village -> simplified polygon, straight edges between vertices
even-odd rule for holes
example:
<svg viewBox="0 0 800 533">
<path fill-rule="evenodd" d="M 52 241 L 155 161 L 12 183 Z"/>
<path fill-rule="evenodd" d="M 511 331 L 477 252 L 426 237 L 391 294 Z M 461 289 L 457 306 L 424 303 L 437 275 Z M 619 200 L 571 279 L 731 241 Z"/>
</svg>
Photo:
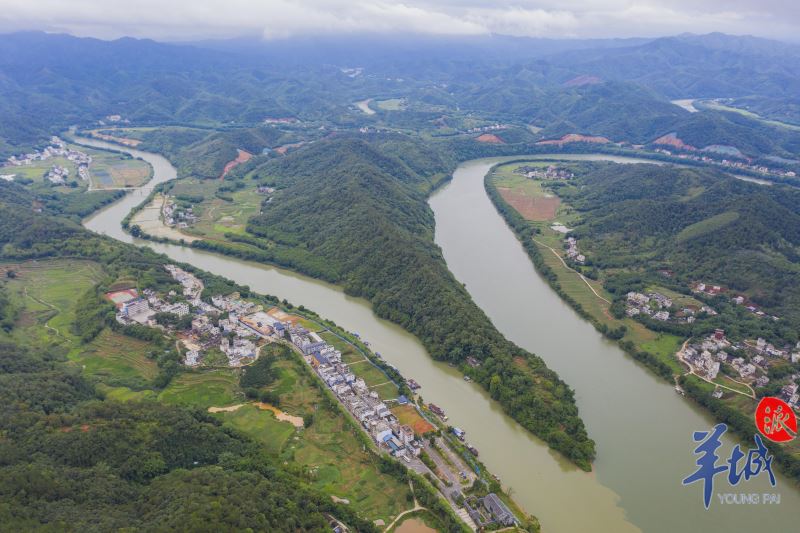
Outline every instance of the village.
<svg viewBox="0 0 800 533">
<path fill-rule="evenodd" d="M 46 161 L 53 158 L 59 157 L 64 158 L 72 162 L 77 166 L 79 178 L 85 181 L 89 180 L 89 166 L 93 159 L 86 153 L 68 148 L 62 139 L 54 135 L 50 140 L 50 145 L 46 147 L 42 150 L 22 155 L 18 157 L 13 155 L 7 159 L 7 165 L 12 166 L 18 166 L 29 165 L 36 161 Z M 54 165 L 46 174 L 46 179 L 55 185 L 64 185 L 69 176 L 69 169 L 59 165 Z M 13 175 L 7 174 L 3 177 L 8 181 L 13 180 Z"/>
<path fill-rule="evenodd" d="M 638 316 L 648 316 L 655 320 L 691 324 L 696 321 L 697 315 L 704 314 L 711 316 L 718 314 L 711 306 L 704 305 L 698 309 L 694 306 L 685 306 L 679 309 L 674 308 L 672 299 L 658 292 L 652 291 L 645 294 L 632 291 L 626 294 L 626 315 L 632 318 Z"/>
<path fill-rule="evenodd" d="M 564 241 L 566 246 L 566 254 L 568 258 L 576 263 L 580 264 L 584 264 L 586 260 L 585 255 L 581 254 L 578 248 L 577 241 L 576 237 L 566 237 L 568 238 Z"/>
<path fill-rule="evenodd" d="M 496 123 L 491 125 L 479 127 L 475 127 L 467 129 L 465 133 L 472 133 L 489 132 L 503 130 L 508 128 L 509 126 L 505 124 Z"/>
<path fill-rule="evenodd" d="M 530 179 L 553 180 L 568 180 L 574 178 L 574 173 L 554 165 L 548 165 L 546 168 L 524 165 L 515 169 L 514 173 L 521 174 Z"/>
<path fill-rule="evenodd" d="M 655 152 L 672 157 L 676 157 L 680 159 L 689 160 L 711 165 L 725 167 L 726 169 L 741 170 L 760 173 L 760 174 L 773 175 L 784 177 L 797 177 L 796 172 L 772 168 L 762 165 L 754 164 L 748 159 L 739 161 L 727 159 L 718 160 L 707 156 L 701 156 L 683 152 L 675 153 L 670 150 L 656 147 Z M 634 148 L 639 148 L 635 145 Z"/>
<path fill-rule="evenodd" d="M 773 315 L 769 315 L 765 313 L 754 303 L 750 301 L 746 296 L 740 294 L 729 297 L 734 304 L 744 307 L 748 311 L 761 318 L 769 318 L 773 320 L 780 320 L 780 317 Z M 691 285 L 691 291 L 696 294 L 701 294 L 712 297 L 728 294 L 729 290 L 722 286 L 709 283 L 700 282 L 696 282 Z"/>
<path fill-rule="evenodd" d="M 181 229 L 185 229 L 197 222 L 198 218 L 193 211 L 193 206 L 186 206 L 175 201 L 174 197 L 170 196 L 166 196 L 161 211 L 162 218 L 165 224 L 170 227 L 177 227 Z"/>
<path fill-rule="evenodd" d="M 175 265 L 168 264 L 165 268 L 182 287 L 181 295 L 174 290 L 163 296 L 147 288 L 140 293 L 132 288 L 109 292 L 105 295 L 117 307 L 116 320 L 122 324 L 137 324 L 172 331 L 185 349 L 183 362 L 187 367 L 198 368 L 215 351 L 225 355 L 229 367 L 237 368 L 250 364 L 258 358 L 262 346 L 275 342 L 286 343 L 294 349 L 381 451 L 394 457 L 435 484 L 456 513 L 474 530 L 494 524 L 509 526 L 519 523 L 515 515 L 497 495 L 491 492 L 481 497 L 464 495 L 458 487 L 476 482 L 479 478 L 474 469 L 459 453 L 477 456 L 478 452 L 471 444 L 455 446 L 456 438 L 462 442 L 466 433 L 457 428 L 447 429 L 443 424 L 447 419 L 443 409 L 431 403 L 426 409 L 442 421 L 434 423 L 408 397 L 401 394 L 394 398 L 383 398 L 343 361 L 341 352 L 319 335 L 300 324 L 297 318 L 275 307 L 265 310 L 261 305 L 246 301 L 238 293 L 211 296 L 209 304 L 201 298 L 205 286 L 198 277 Z M 393 408 L 410 409 L 422 429 L 400 421 Z M 413 380 L 407 380 L 413 392 L 421 387 Z M 433 437 L 437 429 L 448 435 Z"/>
<path fill-rule="evenodd" d="M 793 348 L 789 346 L 777 348 L 761 337 L 752 342 L 747 340 L 736 342 L 727 338 L 723 330 L 717 328 L 715 332 L 701 339 L 689 342 L 677 353 L 679 359 L 689 366 L 692 372 L 709 381 L 714 381 L 721 372 L 753 387 L 765 387 L 770 383 L 769 368 L 780 358 L 796 364 L 800 360 L 800 342 Z M 800 405 L 799 387 L 796 382 L 800 377 L 800 373 L 794 372 L 785 377 L 787 382 L 781 386 L 779 395 L 796 410 Z M 722 396 L 722 389 L 716 389 L 713 395 L 718 398 Z"/>
</svg>

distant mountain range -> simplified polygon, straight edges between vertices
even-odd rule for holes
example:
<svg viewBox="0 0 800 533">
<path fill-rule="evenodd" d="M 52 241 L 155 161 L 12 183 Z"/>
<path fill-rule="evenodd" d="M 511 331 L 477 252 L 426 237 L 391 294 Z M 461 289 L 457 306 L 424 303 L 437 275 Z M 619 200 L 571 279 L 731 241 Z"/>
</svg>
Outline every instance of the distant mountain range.
<svg viewBox="0 0 800 533">
<path fill-rule="evenodd" d="M 376 38 L 363 36 L 306 38 L 271 41 L 249 39 L 173 44 L 127 38 L 111 41 L 78 38 L 66 35 L 29 32 L 5 35 L 0 42 L 0 154 L 11 153 L 72 125 L 90 123 L 110 114 L 122 114 L 137 124 L 188 124 L 214 127 L 257 124 L 267 116 L 288 116 L 324 121 L 335 127 L 354 127 L 365 119 L 347 111 L 354 101 L 373 96 L 402 97 L 421 104 L 416 111 L 383 118 L 419 131 L 429 128 L 431 119 L 466 109 L 486 120 L 500 120 L 542 127 L 545 136 L 575 133 L 602 135 L 614 140 L 647 143 L 669 132 L 689 132 L 698 147 L 729 142 L 748 155 L 796 156 L 794 135 L 730 113 L 707 111 L 693 115 L 669 103 L 670 99 L 723 97 L 765 116 L 800 123 L 800 47 L 775 41 L 719 34 L 678 36 L 655 39 L 559 40 L 491 36 L 454 38 L 406 36 Z M 729 141 L 716 138 L 721 130 Z"/>
</svg>

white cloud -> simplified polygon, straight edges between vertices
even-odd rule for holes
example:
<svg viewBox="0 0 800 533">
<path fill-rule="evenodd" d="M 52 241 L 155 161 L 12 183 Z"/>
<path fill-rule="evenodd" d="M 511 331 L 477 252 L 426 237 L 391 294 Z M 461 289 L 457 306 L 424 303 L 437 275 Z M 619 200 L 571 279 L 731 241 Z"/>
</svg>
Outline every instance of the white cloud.
<svg viewBox="0 0 800 533">
<path fill-rule="evenodd" d="M 271 0 L 264 8 L 264 37 L 284 37 L 296 34 L 350 32 L 399 32 L 445 34 L 479 34 L 487 32 L 486 28 L 480 24 L 428 8 L 401 3 L 373 1 L 350 2 L 346 1 L 304 2 L 285 0 Z"/>
<path fill-rule="evenodd" d="M 39 29 L 109 38 L 127 35 L 160 39 L 180 39 L 229 37 L 247 34 L 278 38 L 301 34 L 355 32 L 458 34 L 500 33 L 522 36 L 558 37 L 612 37 L 665 35 L 686 31 L 744 33 L 795 40 L 800 21 L 800 2 L 792 0 L 591 0 L 405 0 L 399 3 L 386 0 L 7 0 L 0 0 L 0 31 Z"/>
<path fill-rule="evenodd" d="M 517 36 L 547 36 L 574 37 L 578 36 L 581 24 L 579 17 L 572 11 L 535 9 L 528 9 L 517 7 L 510 7 L 505 9 L 487 8 L 469 9 L 465 15 L 468 20 L 479 21 L 490 31 L 494 33 Z"/>
</svg>

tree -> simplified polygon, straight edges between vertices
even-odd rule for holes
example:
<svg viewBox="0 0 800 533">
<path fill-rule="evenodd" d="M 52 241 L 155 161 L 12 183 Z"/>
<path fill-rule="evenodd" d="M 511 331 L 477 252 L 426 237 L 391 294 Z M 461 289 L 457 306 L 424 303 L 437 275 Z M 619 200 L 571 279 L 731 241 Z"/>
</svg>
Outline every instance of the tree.
<svg viewBox="0 0 800 533">
<path fill-rule="evenodd" d="M 502 386 L 502 381 L 499 375 L 496 374 L 491 377 L 489 389 L 491 395 L 495 400 L 498 397 Z"/>
</svg>

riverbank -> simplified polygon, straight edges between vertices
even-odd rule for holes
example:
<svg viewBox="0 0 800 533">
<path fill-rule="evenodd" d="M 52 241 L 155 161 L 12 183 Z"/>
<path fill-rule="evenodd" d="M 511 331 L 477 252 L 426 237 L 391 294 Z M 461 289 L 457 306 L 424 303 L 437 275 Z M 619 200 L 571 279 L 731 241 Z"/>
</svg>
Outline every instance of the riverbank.
<svg viewBox="0 0 800 533">
<path fill-rule="evenodd" d="M 603 291 L 602 283 L 594 282 L 596 287 L 580 272 L 570 267 L 554 247 L 561 248 L 562 234 L 547 229 L 548 221 L 539 223 L 528 220 L 504 198 L 496 184 L 502 165 L 496 165 L 484 176 L 484 186 L 490 199 L 522 245 L 531 261 L 553 290 L 583 318 L 592 324 L 595 329 L 611 341 L 616 341 L 622 349 L 666 382 L 678 384 L 686 391 L 686 395 L 714 415 L 717 419 L 730 425 L 741 439 L 748 442 L 757 431 L 752 421 L 752 413 L 757 402 L 757 397 L 751 386 L 731 380 L 735 384 L 745 387 L 745 391 L 724 384 L 725 374 L 713 381 L 695 373 L 692 365 L 681 357 L 686 341 L 680 348 L 676 347 L 684 338 L 650 329 L 640 322 L 627 318 L 615 318 L 611 312 L 611 294 L 600 295 L 597 291 Z M 769 448 L 786 473 L 797 478 L 796 474 L 799 462 L 792 449 L 769 442 Z M 716 387 L 742 398 L 721 400 L 711 396 Z M 650 351 L 655 345 L 660 351 Z M 584 283 L 572 283 L 577 279 Z"/>
<path fill-rule="evenodd" d="M 484 183 L 486 175 L 495 164 L 524 158 L 510 157 L 469 161 L 460 165 L 451 183 L 430 199 L 436 218 L 436 242 L 442 247 L 448 267 L 507 338 L 540 356 L 574 388 L 576 400 L 599 453 L 591 479 L 551 471 L 547 461 L 531 450 L 522 458 L 536 464 L 536 476 L 548 490 L 538 490 L 523 473 L 504 474 L 503 482 L 531 493 L 542 509 L 536 511 L 544 530 L 569 531 L 623 531 L 627 529 L 666 532 L 689 528 L 717 532 L 736 531 L 758 525 L 760 519 L 790 525 L 794 511 L 788 506 L 761 509 L 715 505 L 706 512 L 698 490 L 681 486 L 680 480 L 695 469 L 691 433 L 713 427 L 714 421 L 706 412 L 674 392 L 674 384 L 653 375 L 621 350 L 618 344 L 600 335 L 593 325 L 579 316 L 551 287 L 534 266 L 526 250 L 487 196 Z M 760 479 L 751 479 L 746 486 L 748 491 L 782 491 L 782 497 L 798 501 L 797 489 L 779 474 L 777 489 Z M 639 162 L 617 156 L 576 154 L 538 154 L 528 159 L 611 160 L 618 162 Z M 562 499 L 581 502 L 581 513 L 576 515 L 560 505 Z M 725 455 L 740 441 L 725 436 L 720 454 Z M 717 491 L 737 491 L 724 480 L 716 480 Z M 609 512 L 608 504 L 622 511 L 621 518 Z M 575 274 L 570 272 L 575 286 L 585 285 Z M 600 490 L 600 486 L 611 491 L 611 500 Z M 481 447 L 481 459 L 489 459 Z"/>
<path fill-rule="evenodd" d="M 452 179 L 430 198 L 436 218 L 436 241 L 442 248 L 449 267 L 503 333 L 524 347 L 542 354 L 576 391 L 576 398 L 599 448 L 594 474 L 587 475 L 569 464 L 509 417 L 481 386 L 465 382 L 461 373 L 449 365 L 432 360 L 417 339 L 393 323 L 377 318 L 367 300 L 346 296 L 341 288 L 291 272 L 191 248 L 134 239 L 118 225 L 125 212 L 145 198 L 129 196 L 85 221 L 91 229 L 137 245 L 147 245 L 179 262 L 209 271 L 257 291 L 311 307 L 323 316 L 334 317 L 343 330 L 358 331 L 384 360 L 421 384 L 425 400 L 444 407 L 452 424 L 466 430 L 482 461 L 499 476 L 523 508 L 539 517 L 545 530 L 559 532 L 587 531 L 618 532 L 646 530 L 665 533 L 693 525 L 715 533 L 762 527 L 764 521 L 791 529 L 793 515 L 788 511 L 800 505 L 797 495 L 779 478 L 784 504 L 761 510 L 746 506 L 704 509 L 697 492 L 680 486 L 680 476 L 692 472 L 691 433 L 710 426 L 714 422 L 675 394 L 673 388 L 637 366 L 575 315 L 539 277 L 530 262 L 517 241 L 486 196 L 482 181 L 491 164 L 474 161 L 461 164 Z M 162 180 L 173 169 L 163 157 L 149 154 L 147 158 L 156 169 L 156 180 Z M 752 491 L 771 490 L 756 480 L 747 485 Z M 635 419 L 638 432 L 627 431 Z M 735 443 L 724 438 L 725 451 Z M 719 488 L 733 490 L 724 481 Z"/>
<path fill-rule="evenodd" d="M 641 324 L 632 320 L 622 320 L 612 317 L 610 295 L 604 293 L 601 284 L 589 280 L 566 264 L 554 247 L 556 241 L 562 240 L 561 234 L 551 239 L 552 243 L 545 243 L 534 227 L 513 207 L 502 196 L 493 182 L 494 166 L 484 177 L 484 186 L 488 196 L 497 210 L 514 233 L 537 270 L 555 292 L 583 318 L 592 324 L 596 330 L 610 340 L 616 341 L 625 352 L 646 366 L 658 376 L 668 381 L 674 381 L 673 374 L 681 369 L 672 356 L 680 343 L 677 338 L 670 338 L 665 342 L 655 333 L 648 330 Z M 645 350 L 645 346 L 658 344 L 662 348 L 659 354 Z M 573 283 L 576 278 L 579 282 Z"/>
<path fill-rule="evenodd" d="M 380 371 L 386 372 L 387 376 L 384 381 L 396 380 L 401 385 L 405 381 L 396 368 L 373 353 L 358 336 L 338 328 L 332 321 L 324 321 L 317 315 L 302 306 L 293 308 L 285 299 L 282 304 L 275 297 L 264 297 L 269 299 L 270 303 L 280 305 L 287 312 L 293 312 L 298 314 L 306 320 L 317 324 L 323 336 L 330 333 L 340 340 L 352 346 L 355 351 L 365 358 Z M 425 487 L 427 482 L 417 480 L 414 484 L 418 498 L 425 498 L 427 502 L 426 507 L 431 509 L 436 508 L 436 499 Z M 101 228 L 94 225 L 100 220 L 110 222 L 113 218 L 109 212 L 97 214 L 86 221 L 87 228 L 101 230 Z M 102 227 L 101 233 L 111 231 L 120 233 L 120 237 L 124 240 L 138 244 L 144 244 L 148 241 L 135 240 L 113 225 Z M 167 250 L 187 252 L 187 248 L 161 243 L 152 243 L 158 252 Z M 317 381 L 322 394 L 338 404 L 326 386 Z M 353 429 L 359 434 L 363 431 L 356 420 L 346 417 L 353 416 L 348 413 L 345 418 L 354 424 Z M 123 209 L 117 209 L 115 215 L 119 221 L 126 215 Z M 189 266 L 188 262 L 181 261 L 181 264 L 192 270 L 196 270 L 197 266 Z M 369 327 L 361 328 L 367 324 L 360 323 L 357 328 L 360 331 L 369 331 Z M 249 287 L 239 287 L 240 291 L 245 294 L 250 291 Z M 236 409 L 231 416 L 239 415 L 240 409 Z M 159 167 L 160 161 L 154 159 L 155 167 Z M 491 476 L 484 468 L 483 475 Z M 250 412 L 246 410 L 248 412 L 243 411 L 242 418 Z M 221 410 L 221 414 L 228 413 L 228 410 Z M 114 205 L 106 211 L 115 210 Z M 268 266 L 258 271 L 269 270 Z M 375 320 L 371 313 L 369 320 Z M 306 305 L 313 306 L 313 301 Z M 204 257 L 209 257 L 205 254 L 200 255 Z M 366 442 L 372 442 L 368 438 Z M 535 520 L 531 523 L 536 524 Z"/>
<path fill-rule="evenodd" d="M 230 241 L 197 240 L 190 246 L 241 259 L 276 265 L 343 286 L 346 293 L 369 299 L 378 315 L 394 322 L 417 336 L 433 358 L 452 362 L 484 388 L 523 426 L 584 470 L 590 470 L 595 453 L 594 444 L 585 429 L 570 390 L 535 354 L 528 353 L 504 339 L 459 284 L 455 282 L 430 238 L 434 228 L 424 197 L 417 193 L 399 194 L 395 187 L 389 199 L 364 194 L 359 196 L 364 205 L 379 208 L 385 202 L 396 203 L 395 209 L 417 213 L 428 233 L 422 232 L 420 227 L 409 227 L 409 220 L 397 225 L 383 214 L 377 222 L 382 229 L 381 236 L 361 232 L 371 221 L 361 220 L 365 211 L 342 220 L 330 207 L 318 220 L 309 195 L 319 194 L 318 185 L 305 179 L 293 195 L 276 197 L 275 206 L 266 211 L 288 227 L 305 228 L 295 237 L 288 234 L 274 242 L 269 239 L 273 221 L 251 220 L 249 227 L 253 236 L 229 236 Z M 309 250 L 307 228 L 316 224 L 337 228 L 325 233 L 325 245 Z M 342 163 L 327 152 L 314 152 L 318 157 L 309 157 L 317 164 L 330 158 L 344 176 L 347 172 Z M 467 365 L 466 358 L 475 353 L 483 364 Z M 334 180 L 327 180 L 330 195 L 341 188 Z M 405 264 L 419 265 L 416 275 L 404 269 Z M 275 211 L 283 205 L 296 205 L 288 213 Z M 365 256 L 372 260 L 355 263 L 349 257 Z M 353 146 L 330 147 L 353 152 Z M 304 165 L 302 158 L 295 158 L 295 164 Z M 381 174 L 381 179 L 391 181 L 391 177 Z M 377 250 L 384 250 L 382 258 Z"/>
</svg>

